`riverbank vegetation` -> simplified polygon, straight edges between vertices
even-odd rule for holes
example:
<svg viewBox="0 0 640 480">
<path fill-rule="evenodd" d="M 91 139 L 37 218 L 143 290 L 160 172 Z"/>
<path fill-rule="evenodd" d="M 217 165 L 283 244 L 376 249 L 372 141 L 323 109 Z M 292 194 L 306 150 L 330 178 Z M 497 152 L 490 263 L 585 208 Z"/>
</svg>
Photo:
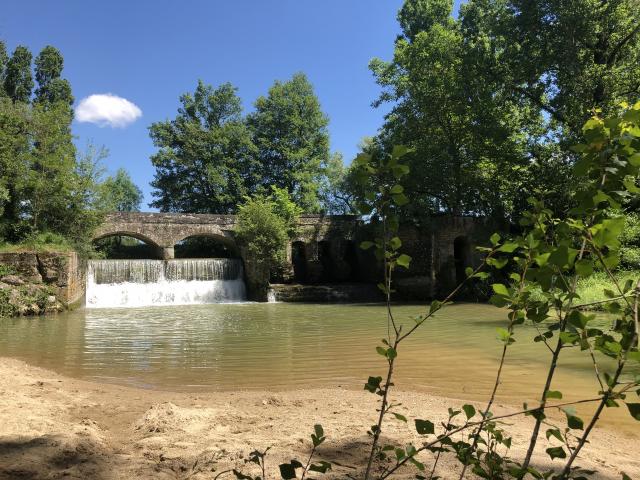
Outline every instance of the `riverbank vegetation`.
<svg viewBox="0 0 640 480">
<path fill-rule="evenodd" d="M 18 46 L 11 55 L 7 54 L 4 43 L 0 40 L 0 249 L 7 251 L 26 249 L 44 250 L 73 248 L 82 252 L 89 251 L 91 232 L 100 221 L 103 212 L 126 207 L 139 206 L 141 194 L 124 171 L 119 171 L 112 177 L 106 177 L 101 162 L 107 155 L 106 149 L 88 145 L 85 152 L 78 152 L 73 142 L 71 127 L 74 100 L 70 84 L 62 75 L 64 62 L 61 53 L 51 45 L 46 47 L 34 58 L 25 46 Z"/>
</svg>

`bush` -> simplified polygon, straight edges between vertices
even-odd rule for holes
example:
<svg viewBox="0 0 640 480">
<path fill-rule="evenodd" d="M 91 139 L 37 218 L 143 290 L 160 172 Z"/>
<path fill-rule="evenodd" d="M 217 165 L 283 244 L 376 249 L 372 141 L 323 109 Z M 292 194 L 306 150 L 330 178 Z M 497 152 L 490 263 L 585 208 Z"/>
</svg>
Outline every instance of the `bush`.
<svg viewBox="0 0 640 480">
<path fill-rule="evenodd" d="M 272 195 L 256 195 L 252 197 L 247 197 L 245 203 L 239 207 L 238 211 L 236 235 L 239 241 L 247 250 L 250 255 L 258 261 L 266 263 L 270 268 L 282 265 L 286 259 L 286 246 L 290 238 L 295 235 L 298 217 L 301 210 L 291 199 L 286 190 L 272 186 Z"/>
</svg>

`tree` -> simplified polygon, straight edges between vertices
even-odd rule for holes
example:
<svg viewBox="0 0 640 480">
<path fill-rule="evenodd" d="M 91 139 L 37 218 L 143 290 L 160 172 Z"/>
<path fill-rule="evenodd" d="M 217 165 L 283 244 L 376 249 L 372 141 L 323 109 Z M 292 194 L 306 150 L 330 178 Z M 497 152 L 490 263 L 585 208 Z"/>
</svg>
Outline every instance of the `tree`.
<svg viewBox="0 0 640 480">
<path fill-rule="evenodd" d="M 276 81 L 270 89 L 267 96 L 258 98 L 255 104 L 256 111 L 247 118 L 258 153 L 262 176 L 262 185 L 266 187 L 273 185 L 287 189 L 296 203 L 308 212 L 318 211 L 320 207 L 318 195 L 323 167 L 329 160 L 329 137 L 327 129 L 328 119 L 322 111 L 312 86 L 304 74 L 298 72 L 287 82 Z"/>
<path fill-rule="evenodd" d="M 0 236 L 9 241 L 18 242 L 37 235 L 48 233 L 64 236 L 76 244 L 86 242 L 89 237 L 89 232 L 99 222 L 99 216 L 95 209 L 95 173 L 82 159 L 78 160 L 72 139 L 71 124 L 73 113 L 68 100 L 60 101 L 50 97 L 31 103 L 33 80 L 31 69 L 31 53 L 24 47 L 17 47 L 7 64 L 4 84 L 8 97 L 0 98 Z M 57 51 L 51 47 L 38 57 L 36 69 L 41 88 L 49 88 L 61 73 L 62 60 Z"/>
<path fill-rule="evenodd" d="M 31 69 L 32 55 L 26 47 L 22 46 L 17 46 L 7 64 L 4 85 L 5 93 L 15 102 L 21 102 L 28 103 L 30 99 L 34 84 Z"/>
<path fill-rule="evenodd" d="M 393 62 L 374 60 L 371 66 L 380 84 L 385 88 L 377 104 L 390 101 L 395 104 L 378 139 L 386 149 L 395 143 L 410 145 L 415 149 L 409 160 L 413 174 L 406 190 L 420 201 L 407 212 L 418 217 L 426 213 L 480 214 L 513 219 L 527 208 L 526 197 L 547 190 L 547 201 L 554 211 L 567 211 L 573 186 L 569 171 L 577 156 L 567 148 L 576 141 L 581 126 L 594 107 L 609 113 L 622 100 L 631 100 L 639 93 L 638 30 L 637 14 L 632 1 L 608 2 L 546 0 L 541 2 L 524 2 L 508 0 L 473 0 L 462 5 L 458 19 L 451 17 L 451 1 L 406 0 L 398 16 L 403 33 L 397 40 Z"/>
<path fill-rule="evenodd" d="M 38 87 L 35 92 L 35 103 L 52 104 L 58 102 L 63 102 L 71 106 L 74 100 L 71 92 L 71 88 L 69 82 L 61 77 L 64 62 L 61 53 L 54 47 L 50 46 L 46 46 L 35 59 L 35 70 Z"/>
<path fill-rule="evenodd" d="M 172 211 L 202 213 L 234 213 L 238 204 L 246 196 L 254 193 L 258 184 L 258 165 L 256 161 L 256 151 L 248 129 L 243 120 L 241 102 L 236 93 L 237 89 L 228 82 L 215 89 L 200 80 L 194 94 L 185 94 L 180 97 L 181 106 L 175 120 L 153 123 L 150 128 L 150 135 L 158 151 L 150 158 L 157 171 L 152 185 L 155 189 L 152 194 L 156 198 L 150 205 L 164 211 Z"/>
<path fill-rule="evenodd" d="M 115 175 L 107 178 L 100 185 L 101 202 L 101 207 L 108 211 L 129 212 L 139 211 L 143 196 L 142 192 L 138 186 L 134 183 L 126 170 L 122 168 L 117 170 Z"/>
<path fill-rule="evenodd" d="M 329 214 L 350 214 L 355 211 L 354 204 L 354 186 L 350 180 L 350 169 L 344 165 L 342 154 L 337 152 L 331 155 L 327 164 L 324 169 L 319 191 L 319 196 L 322 212 Z"/>
<path fill-rule="evenodd" d="M 451 17 L 452 2 L 427 2 L 415 0 L 406 2 L 398 16 L 404 33 L 397 39 L 393 62 L 372 61 L 371 67 L 385 91 L 378 102 L 393 101 L 397 103 L 388 116 L 377 144 L 384 151 L 394 144 L 409 145 L 415 150 L 406 157 L 413 173 L 406 183 L 407 192 L 416 200 L 408 209 L 408 215 L 416 217 L 443 212 L 454 214 L 479 214 L 503 217 L 511 213 L 515 179 L 528 164 L 524 150 L 526 143 L 520 131 L 527 128 L 535 116 L 497 95 L 491 84 L 474 80 L 459 22 Z"/>
<path fill-rule="evenodd" d="M 4 85 L 6 77 L 6 71 L 7 65 L 9 58 L 6 50 L 6 46 L 4 42 L 0 39 L 0 98 L 6 96 Z"/>
</svg>

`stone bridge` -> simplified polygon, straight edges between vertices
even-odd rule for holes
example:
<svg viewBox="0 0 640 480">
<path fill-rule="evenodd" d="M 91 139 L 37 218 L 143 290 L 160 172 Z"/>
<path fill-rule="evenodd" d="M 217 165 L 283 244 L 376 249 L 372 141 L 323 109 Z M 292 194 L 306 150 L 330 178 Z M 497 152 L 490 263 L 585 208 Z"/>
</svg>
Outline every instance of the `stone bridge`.
<svg viewBox="0 0 640 480">
<path fill-rule="evenodd" d="M 235 247 L 234 231 L 236 224 L 236 215 L 162 213 L 118 212 L 107 215 L 103 223 L 94 234 L 94 240 L 112 236 L 129 236 L 140 240 L 158 249 L 159 256 L 164 259 L 174 258 L 174 245 L 189 237 L 200 236 L 216 238 L 228 246 Z M 298 222 L 298 235 L 293 241 L 306 242 L 312 239 L 319 241 L 341 238 L 352 239 L 357 226 L 360 222 L 356 216 L 348 216 L 302 215 Z"/>
<path fill-rule="evenodd" d="M 360 241 L 372 238 L 376 234 L 355 215 L 303 215 L 299 218 L 297 234 L 286 247 L 288 261 L 283 269 L 277 272 L 265 271 L 259 259 L 243 258 L 249 289 L 255 291 L 269 279 L 277 283 L 317 284 L 349 282 L 377 283 L 381 275 L 381 267 L 370 251 L 363 251 L 357 247 Z M 407 298 L 432 297 L 446 291 L 464 278 L 464 269 L 479 262 L 473 246 L 486 243 L 492 228 L 483 218 L 438 216 L 421 226 L 403 226 L 398 234 L 403 243 L 402 251 L 412 256 L 410 271 L 399 270 L 396 274 L 396 288 Z M 236 215 L 164 213 L 110 213 L 95 233 L 94 240 L 111 236 L 128 236 L 136 238 L 156 248 L 160 259 L 174 259 L 174 246 L 189 237 L 200 236 L 213 237 L 239 253 L 234 236 Z M 267 296 L 264 288 L 262 297 Z"/>
</svg>

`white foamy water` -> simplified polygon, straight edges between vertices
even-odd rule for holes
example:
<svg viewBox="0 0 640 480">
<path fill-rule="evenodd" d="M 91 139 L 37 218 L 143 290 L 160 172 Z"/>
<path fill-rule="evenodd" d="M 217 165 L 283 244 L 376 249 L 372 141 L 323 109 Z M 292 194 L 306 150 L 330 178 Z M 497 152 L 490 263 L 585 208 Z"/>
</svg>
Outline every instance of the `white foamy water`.
<svg viewBox="0 0 640 480">
<path fill-rule="evenodd" d="M 88 262 L 86 301 L 87 308 L 102 308 L 205 304 L 244 301 L 246 297 L 242 263 L 240 259 L 178 259 L 169 261 L 157 260 L 92 260 Z"/>
</svg>

